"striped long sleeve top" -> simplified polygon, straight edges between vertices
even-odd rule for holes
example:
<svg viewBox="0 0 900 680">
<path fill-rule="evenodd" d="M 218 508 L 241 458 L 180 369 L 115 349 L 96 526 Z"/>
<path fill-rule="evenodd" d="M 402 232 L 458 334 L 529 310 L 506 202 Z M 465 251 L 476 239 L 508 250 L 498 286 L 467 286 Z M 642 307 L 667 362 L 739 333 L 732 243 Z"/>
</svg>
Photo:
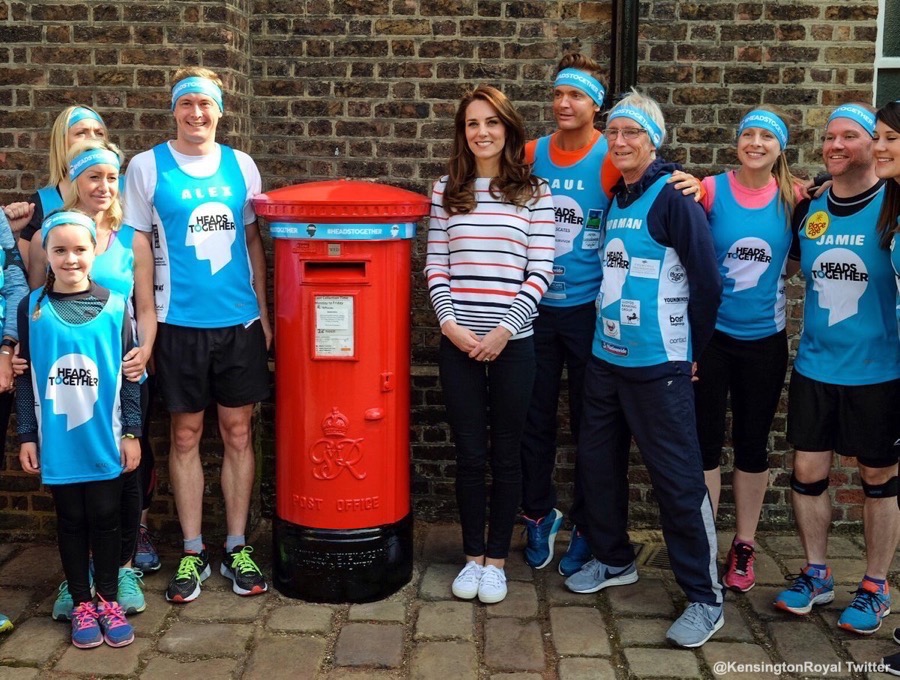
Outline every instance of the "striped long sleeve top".
<svg viewBox="0 0 900 680">
<path fill-rule="evenodd" d="M 532 321 L 537 312 L 537 306 L 552 281 L 555 249 L 555 216 L 551 193 L 546 183 L 541 183 L 538 195 L 522 209 L 490 195 L 490 178 L 475 179 L 477 205 L 471 213 L 448 216 L 442 205 L 447 177 L 443 177 L 434 184 L 428 237 L 425 273 L 433 306 L 441 325 L 451 320 L 481 336 L 501 325 L 512 333 L 512 340 L 533 334 Z"/>
</svg>

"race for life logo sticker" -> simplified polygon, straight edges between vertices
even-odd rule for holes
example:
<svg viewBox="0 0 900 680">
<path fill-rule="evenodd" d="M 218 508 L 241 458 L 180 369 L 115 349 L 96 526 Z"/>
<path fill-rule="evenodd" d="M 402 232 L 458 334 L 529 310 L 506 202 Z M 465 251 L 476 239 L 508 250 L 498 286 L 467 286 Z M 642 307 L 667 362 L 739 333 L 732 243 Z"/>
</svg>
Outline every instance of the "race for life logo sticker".
<svg viewBox="0 0 900 680">
<path fill-rule="evenodd" d="M 553 199 L 555 214 L 555 233 L 556 237 L 555 246 L 555 256 L 558 258 L 572 251 L 574 242 L 582 231 L 584 224 L 584 217 L 580 204 L 570 197 L 563 195 L 555 195 Z"/>
<path fill-rule="evenodd" d="M 811 239 L 815 240 L 822 236 L 827 230 L 830 224 L 830 219 L 828 215 L 825 211 L 818 211 L 808 218 L 806 228 L 806 236 Z"/>
<path fill-rule="evenodd" d="M 53 414 L 58 415 L 66 415 L 67 429 L 69 431 L 91 420 L 98 397 L 99 387 L 99 373 L 96 363 L 88 356 L 72 353 L 59 358 L 51 367 L 47 380 L 45 398 L 53 403 Z"/>
<path fill-rule="evenodd" d="M 186 246 L 195 248 L 196 259 L 209 261 L 211 274 L 214 275 L 229 263 L 232 258 L 231 248 L 236 238 L 236 228 L 231 210 L 227 205 L 217 202 L 206 202 L 194 209 L 188 221 L 185 244 Z"/>
</svg>

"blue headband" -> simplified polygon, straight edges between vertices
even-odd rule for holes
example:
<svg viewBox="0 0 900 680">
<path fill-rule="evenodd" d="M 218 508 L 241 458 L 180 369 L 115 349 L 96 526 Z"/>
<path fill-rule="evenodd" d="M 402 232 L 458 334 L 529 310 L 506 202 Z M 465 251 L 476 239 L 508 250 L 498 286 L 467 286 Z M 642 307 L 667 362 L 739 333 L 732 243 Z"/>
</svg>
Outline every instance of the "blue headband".
<svg viewBox="0 0 900 680">
<path fill-rule="evenodd" d="M 637 123 L 647 132 L 654 147 L 658 148 L 662 145 L 663 133 L 660 127 L 647 115 L 643 111 L 631 106 L 626 105 L 615 107 L 608 116 L 608 122 L 618 118 L 625 117 L 630 119 Z"/>
<path fill-rule="evenodd" d="M 93 148 L 82 152 L 71 161 L 68 167 L 68 179 L 74 180 L 87 169 L 92 166 L 102 164 L 114 166 L 117 170 L 120 168 L 121 162 L 118 155 L 106 149 L 98 148 Z"/>
<path fill-rule="evenodd" d="M 192 76 L 183 79 L 174 85 L 172 92 L 171 106 L 174 111 L 176 100 L 186 94 L 194 93 L 208 96 L 216 102 L 221 112 L 224 112 L 223 97 L 221 89 L 212 81 L 206 78 L 196 76 Z"/>
<path fill-rule="evenodd" d="M 874 114 L 862 107 L 855 104 L 844 104 L 835 109 L 829 117 L 827 122 L 829 123 L 836 118 L 845 118 L 853 121 L 860 125 L 870 136 L 874 137 L 876 120 Z"/>
<path fill-rule="evenodd" d="M 93 110 L 83 107 L 76 107 L 70 114 L 67 124 L 67 128 L 70 128 L 77 123 L 87 119 L 95 121 L 106 127 L 105 123 L 99 115 Z"/>
<path fill-rule="evenodd" d="M 574 87 L 586 93 L 598 106 L 602 106 L 605 95 L 605 89 L 599 81 L 589 74 L 581 70 L 573 68 L 566 68 L 558 73 L 554 85 L 557 86 L 569 86 Z"/>
<path fill-rule="evenodd" d="M 42 245 L 46 246 L 46 241 L 51 230 L 57 227 L 67 225 L 77 225 L 86 228 L 90 233 L 93 240 L 96 240 L 96 226 L 94 220 L 82 213 L 71 211 L 55 212 L 44 220 L 41 227 L 42 241 Z"/>
<path fill-rule="evenodd" d="M 776 137 L 782 150 L 787 146 L 789 137 L 788 128 L 780 118 L 772 112 L 761 109 L 757 109 L 751 111 L 744 116 L 740 123 L 738 130 L 738 135 L 742 134 L 745 129 L 752 128 L 758 128 L 766 130 L 773 133 Z"/>
</svg>

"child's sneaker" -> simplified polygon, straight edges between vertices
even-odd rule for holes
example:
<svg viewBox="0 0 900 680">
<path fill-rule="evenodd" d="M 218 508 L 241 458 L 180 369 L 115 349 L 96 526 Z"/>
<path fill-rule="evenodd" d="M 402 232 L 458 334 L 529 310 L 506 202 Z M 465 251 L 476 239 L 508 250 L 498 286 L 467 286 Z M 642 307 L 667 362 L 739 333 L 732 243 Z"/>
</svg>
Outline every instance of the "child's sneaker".
<svg viewBox="0 0 900 680">
<path fill-rule="evenodd" d="M 773 606 L 795 614 L 808 614 L 814 605 L 820 605 L 832 602 L 834 598 L 834 582 L 829 568 L 824 578 L 820 578 L 815 575 L 815 569 L 807 565 L 799 575 L 787 577 L 795 582 L 790 588 L 781 592 L 776 598 Z"/>
<path fill-rule="evenodd" d="M 58 588 L 58 594 L 54 602 L 51 615 L 52 619 L 59 621 L 67 621 L 71 619 L 74 606 L 73 600 L 67 586 L 67 581 L 63 581 Z"/>
<path fill-rule="evenodd" d="M 143 612 L 146 607 L 145 598 L 141 587 L 143 574 L 140 570 L 126 567 L 120 567 L 118 574 L 118 581 L 117 600 L 126 614 L 133 614 Z"/>
<path fill-rule="evenodd" d="M 869 636 L 880 628 L 882 619 L 890 613 L 891 599 L 887 584 L 882 588 L 877 584 L 867 579 L 863 579 L 850 605 L 844 610 L 839 619 L 838 626 L 843 629 Z"/>
<path fill-rule="evenodd" d="M 253 547 L 249 546 L 238 546 L 230 552 L 226 553 L 220 568 L 221 575 L 233 581 L 233 592 L 239 595 L 246 596 L 257 595 L 267 592 L 268 588 L 267 583 L 261 571 L 249 554 L 253 552 Z"/>
<path fill-rule="evenodd" d="M 82 649 L 94 648 L 102 644 L 103 636 L 97 618 L 98 614 L 95 605 L 91 602 L 83 602 L 71 611 L 71 625 L 72 631 L 71 636 L 72 644 L 76 647 Z"/>
<path fill-rule="evenodd" d="M 754 570 L 755 552 L 754 547 L 746 543 L 734 541 L 726 558 L 726 570 L 721 582 L 728 588 L 740 592 L 747 592 L 755 586 L 755 575 Z"/>
<path fill-rule="evenodd" d="M 153 542 L 154 538 L 149 530 L 145 525 L 141 524 L 139 528 L 138 537 L 133 562 L 133 566 L 144 573 L 155 572 L 161 568 L 161 562 L 157 551 Z"/>
<path fill-rule="evenodd" d="M 110 647 L 122 647 L 131 644 L 134 640 L 134 629 L 127 621 L 125 614 L 118 602 L 107 602 L 102 599 L 97 610 L 98 621 L 103 634 L 103 639 Z"/>
</svg>

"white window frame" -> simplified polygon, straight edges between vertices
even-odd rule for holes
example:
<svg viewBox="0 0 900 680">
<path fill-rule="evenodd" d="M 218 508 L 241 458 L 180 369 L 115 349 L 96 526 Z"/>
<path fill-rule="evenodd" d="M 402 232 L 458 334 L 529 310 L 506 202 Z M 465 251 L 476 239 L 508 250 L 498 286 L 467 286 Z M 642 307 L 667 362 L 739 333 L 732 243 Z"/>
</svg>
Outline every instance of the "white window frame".
<svg viewBox="0 0 900 680">
<path fill-rule="evenodd" d="M 887 0 L 878 0 L 877 32 L 876 43 L 876 55 L 874 65 L 873 92 L 873 105 L 877 105 L 877 90 L 880 70 L 900 70 L 900 56 L 890 57 L 883 56 L 884 26 Z M 896 2 L 899 0 L 890 0 Z"/>
</svg>

